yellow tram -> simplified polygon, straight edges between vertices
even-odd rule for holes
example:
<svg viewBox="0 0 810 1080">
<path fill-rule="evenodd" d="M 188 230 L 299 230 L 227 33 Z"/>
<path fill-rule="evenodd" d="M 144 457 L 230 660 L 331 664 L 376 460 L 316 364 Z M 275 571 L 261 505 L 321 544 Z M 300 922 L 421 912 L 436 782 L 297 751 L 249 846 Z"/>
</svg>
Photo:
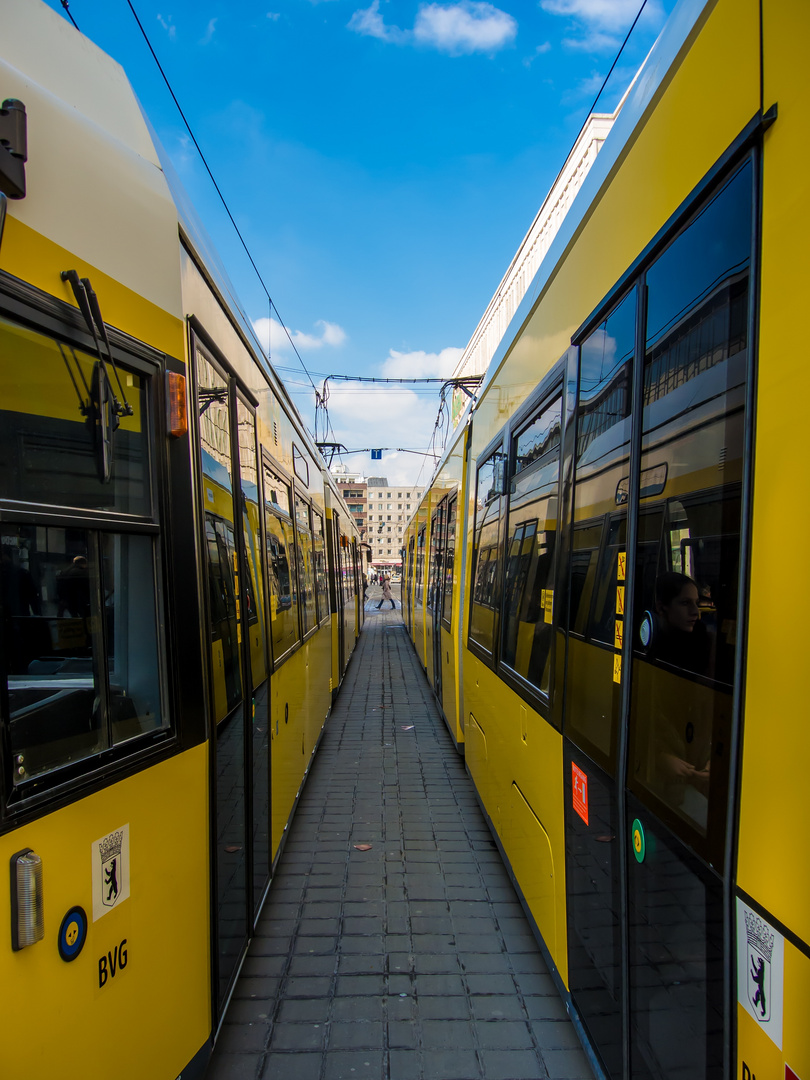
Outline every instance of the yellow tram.
<svg viewBox="0 0 810 1080">
<path fill-rule="evenodd" d="M 801 840 L 803 772 L 810 748 L 803 672 L 810 575 L 787 557 L 786 536 L 805 533 L 809 502 L 799 496 L 804 424 L 791 421 L 786 398 L 800 389 L 801 352 L 789 331 L 810 283 L 805 256 L 810 241 L 806 125 L 810 102 L 802 55 L 810 8 L 793 0 L 681 0 L 642 68 L 587 179 L 494 357 L 477 400 L 460 424 L 407 531 L 405 618 L 484 808 L 598 1076 L 655 1080 L 810 1077 L 810 1044 L 805 1011 L 810 1005 L 810 854 Z"/>
<path fill-rule="evenodd" d="M 202 1076 L 323 726 L 362 625 L 359 535 L 336 487 L 224 278 L 119 66 L 38 0 L 4 9 L 0 53 L 0 511 L 0 637 L 0 852 L 11 872 L 0 892 L 0 981 L 7 1067 L 38 1077 L 84 1078 L 92 1060 L 113 1061 L 117 1077 Z"/>
</svg>

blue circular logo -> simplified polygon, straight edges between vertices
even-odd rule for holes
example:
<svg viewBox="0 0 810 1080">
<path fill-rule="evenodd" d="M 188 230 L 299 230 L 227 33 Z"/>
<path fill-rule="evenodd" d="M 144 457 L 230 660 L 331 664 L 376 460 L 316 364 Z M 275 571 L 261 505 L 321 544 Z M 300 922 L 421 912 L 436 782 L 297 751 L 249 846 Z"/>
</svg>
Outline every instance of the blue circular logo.
<svg viewBox="0 0 810 1080">
<path fill-rule="evenodd" d="M 82 952 L 87 936 L 87 930 L 88 926 L 86 913 L 82 907 L 76 906 L 69 910 L 64 917 L 60 926 L 58 937 L 58 946 L 60 957 L 66 962 L 72 961 Z"/>
</svg>

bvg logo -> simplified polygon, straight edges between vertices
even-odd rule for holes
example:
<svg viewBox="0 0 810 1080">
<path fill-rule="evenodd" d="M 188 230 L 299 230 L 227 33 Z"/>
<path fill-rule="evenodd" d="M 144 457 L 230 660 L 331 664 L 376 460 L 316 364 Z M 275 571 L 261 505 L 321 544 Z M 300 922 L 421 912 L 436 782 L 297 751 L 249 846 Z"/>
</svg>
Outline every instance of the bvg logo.
<svg viewBox="0 0 810 1080">
<path fill-rule="evenodd" d="M 111 951 L 101 957 L 98 962 L 99 980 L 99 988 L 103 987 L 107 982 L 109 978 L 113 978 L 126 968 L 128 962 L 127 939 L 123 939 L 120 944 Z"/>
</svg>

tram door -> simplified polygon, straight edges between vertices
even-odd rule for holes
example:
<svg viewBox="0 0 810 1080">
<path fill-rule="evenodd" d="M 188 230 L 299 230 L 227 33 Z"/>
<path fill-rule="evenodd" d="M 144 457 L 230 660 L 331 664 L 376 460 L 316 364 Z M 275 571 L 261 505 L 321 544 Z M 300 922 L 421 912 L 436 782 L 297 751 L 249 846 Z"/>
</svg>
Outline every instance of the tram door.
<svg viewBox="0 0 810 1080">
<path fill-rule="evenodd" d="M 749 159 L 710 197 L 601 324 L 581 342 L 576 426 L 565 727 L 567 887 L 569 910 L 569 973 L 571 993 L 611 1076 L 646 1080 L 718 1080 L 727 1075 L 728 1032 L 723 1017 L 731 1012 L 730 883 L 725 876 L 733 818 L 731 773 L 741 665 L 742 524 L 750 335 L 753 166 Z"/>
<path fill-rule="evenodd" d="M 258 605 L 260 601 L 258 488 L 256 470 L 255 421 L 251 409 L 198 341 L 195 347 L 202 506 L 208 594 L 212 747 L 212 768 L 214 772 L 215 823 L 212 843 L 216 885 L 215 913 L 217 1004 L 220 1009 L 226 1000 L 252 928 L 252 917 L 269 879 L 269 752 L 266 695 L 266 642 Z M 264 692 L 265 706 L 258 711 L 263 723 L 254 725 L 254 688 Z M 257 834 L 253 832 L 254 811 L 259 816 Z M 255 748 L 255 774 L 251 775 Z"/>
</svg>

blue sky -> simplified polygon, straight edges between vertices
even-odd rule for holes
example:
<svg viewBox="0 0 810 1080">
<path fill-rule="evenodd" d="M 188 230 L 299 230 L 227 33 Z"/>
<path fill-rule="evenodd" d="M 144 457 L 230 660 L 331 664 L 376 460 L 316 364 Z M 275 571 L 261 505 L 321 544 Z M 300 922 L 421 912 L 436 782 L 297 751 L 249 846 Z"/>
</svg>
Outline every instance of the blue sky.
<svg viewBox="0 0 810 1080">
<path fill-rule="evenodd" d="M 504 0 L 500 3 L 403 0 L 212 0 L 132 0 L 138 14 L 286 325 L 317 385 L 327 373 L 404 376 L 449 375 L 562 165 L 642 0 Z M 122 64 L 194 202 L 260 335 L 268 339 L 268 302 L 199 160 L 125 0 L 70 0 L 70 11 L 83 32 Z M 438 404 L 437 391 L 385 390 L 353 385 L 332 388 L 329 411 L 337 438 L 351 448 L 373 446 L 427 447 Z M 676 0 L 650 0 L 597 109 L 611 111 L 653 43 Z M 295 355 L 276 325 L 270 327 L 271 352 L 311 431 L 314 420 L 313 395 Z M 365 455 L 346 463 L 401 484 L 415 482 L 423 461 L 415 455 L 385 454 L 382 466 Z"/>
</svg>

